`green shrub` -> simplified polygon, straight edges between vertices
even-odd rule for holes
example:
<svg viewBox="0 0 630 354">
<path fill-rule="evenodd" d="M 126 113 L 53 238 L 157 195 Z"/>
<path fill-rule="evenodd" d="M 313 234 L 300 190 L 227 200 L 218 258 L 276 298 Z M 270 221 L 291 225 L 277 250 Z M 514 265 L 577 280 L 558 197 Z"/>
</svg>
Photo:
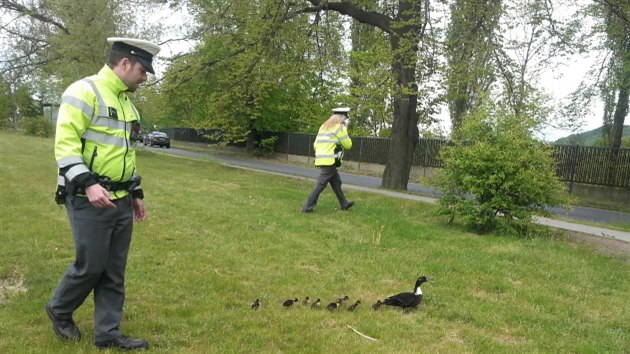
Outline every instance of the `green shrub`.
<svg viewBox="0 0 630 354">
<path fill-rule="evenodd" d="M 276 136 L 270 136 L 272 137 L 262 139 L 258 142 L 256 143 L 257 147 L 256 146 L 255 154 L 258 156 L 267 156 L 271 154 L 275 151 L 275 146 L 278 139 L 278 137 Z"/>
<path fill-rule="evenodd" d="M 27 135 L 42 137 L 48 137 L 52 136 L 53 132 L 53 127 L 50 119 L 43 116 L 36 116 L 34 117 L 23 117 L 21 124 L 23 130 L 26 136 Z"/>
<path fill-rule="evenodd" d="M 469 116 L 453 141 L 454 145 L 444 149 L 442 156 L 446 166 L 435 179 L 436 186 L 444 192 L 439 203 L 439 213 L 450 216 L 451 223 L 457 215 L 462 217 L 465 223 L 481 234 L 494 230 L 499 222 L 505 223 L 505 227 L 512 227 L 515 231 L 524 230 L 523 225 L 531 224 L 531 216 L 536 215 L 545 215 L 545 206 L 565 206 L 569 200 L 565 185 L 558 180 L 554 172 L 554 161 L 551 155 L 552 150 L 532 137 L 534 122 L 500 114 L 493 116 L 483 112 L 476 116 Z"/>
<path fill-rule="evenodd" d="M 13 124 L 11 120 L 7 117 L 0 117 L 0 130 L 6 130 L 8 129 L 13 128 Z"/>
</svg>

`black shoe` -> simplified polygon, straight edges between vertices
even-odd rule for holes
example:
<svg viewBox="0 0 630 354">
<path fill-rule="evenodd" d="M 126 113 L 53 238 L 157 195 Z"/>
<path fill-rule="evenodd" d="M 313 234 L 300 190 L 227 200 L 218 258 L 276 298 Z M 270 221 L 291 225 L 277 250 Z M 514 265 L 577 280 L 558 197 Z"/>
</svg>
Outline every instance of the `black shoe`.
<svg viewBox="0 0 630 354">
<path fill-rule="evenodd" d="M 355 203 L 354 201 L 350 201 L 346 206 L 342 207 L 341 206 L 341 210 L 345 211 L 350 209 Z"/>
<path fill-rule="evenodd" d="M 302 209 L 302 212 L 305 213 L 312 213 L 314 209 L 315 208 L 310 207 L 312 208 L 306 208 Z"/>
<path fill-rule="evenodd" d="M 54 333 L 60 338 L 66 340 L 80 340 L 81 336 L 80 330 L 72 319 L 66 320 L 62 320 L 56 317 L 53 312 L 49 304 L 46 304 L 45 309 L 48 316 L 52 322 Z"/>
<path fill-rule="evenodd" d="M 120 337 L 113 339 L 105 341 L 99 342 L 95 342 L 96 347 L 100 349 L 111 348 L 117 348 L 123 350 L 131 350 L 148 349 L 149 347 L 148 342 L 142 339 L 132 339 L 122 335 Z"/>
</svg>

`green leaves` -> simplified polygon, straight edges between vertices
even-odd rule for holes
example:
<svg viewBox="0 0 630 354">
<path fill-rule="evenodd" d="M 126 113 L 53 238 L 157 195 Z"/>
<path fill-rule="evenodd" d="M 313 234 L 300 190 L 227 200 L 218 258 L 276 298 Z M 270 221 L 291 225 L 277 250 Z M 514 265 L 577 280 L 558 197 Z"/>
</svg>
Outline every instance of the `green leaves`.
<svg viewBox="0 0 630 354">
<path fill-rule="evenodd" d="M 175 60 L 161 89 L 167 101 L 167 117 L 184 117 L 184 122 L 189 126 L 201 129 L 219 129 L 227 140 L 241 140 L 252 131 L 309 131 L 316 130 L 322 118 L 328 114 L 328 105 L 334 96 L 338 69 L 334 64 L 340 57 L 339 28 L 318 27 L 313 39 L 310 35 L 312 29 L 306 16 L 296 17 L 291 15 L 292 7 L 275 1 L 263 0 L 254 2 L 202 2 L 192 1 L 199 26 L 198 32 L 200 44 L 193 53 Z M 320 36 L 327 39 L 320 42 Z M 329 57 L 319 57 L 323 53 Z"/>
<path fill-rule="evenodd" d="M 508 115 L 481 113 L 476 116 L 471 116 L 466 120 L 454 142 L 454 146 L 446 148 L 442 155 L 445 165 L 435 183 L 445 194 L 440 200 L 440 213 L 449 215 L 451 222 L 458 215 L 462 217 L 465 223 L 481 234 L 495 229 L 499 223 L 510 224 L 529 224 L 533 215 L 544 214 L 544 207 L 566 205 L 568 198 L 565 186 L 555 177 L 554 164 L 550 150 L 539 142 L 533 139 L 531 129 L 534 122 Z"/>
<path fill-rule="evenodd" d="M 464 116 L 481 105 L 486 97 L 491 84 L 495 79 L 494 52 L 500 44 L 495 36 L 495 32 L 499 27 L 499 20 L 503 11 L 500 1 L 491 0 L 482 2 L 467 0 L 455 0 L 451 5 L 451 21 L 447 30 L 446 47 L 446 56 L 448 61 L 447 74 L 447 99 L 453 127 L 457 129 L 461 124 Z"/>
</svg>

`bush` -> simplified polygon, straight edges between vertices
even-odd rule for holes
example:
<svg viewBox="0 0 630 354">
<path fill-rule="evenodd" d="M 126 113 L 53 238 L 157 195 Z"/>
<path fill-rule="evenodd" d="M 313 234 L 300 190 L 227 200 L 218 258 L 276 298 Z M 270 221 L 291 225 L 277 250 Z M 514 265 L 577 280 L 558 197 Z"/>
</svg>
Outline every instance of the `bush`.
<svg viewBox="0 0 630 354">
<path fill-rule="evenodd" d="M 275 150 L 275 146 L 278 139 L 278 137 L 276 136 L 270 136 L 272 137 L 262 139 L 258 142 L 256 143 L 257 147 L 254 153 L 258 156 L 268 156 L 272 154 Z"/>
<path fill-rule="evenodd" d="M 21 124 L 23 130 L 26 136 L 27 135 L 42 137 L 48 137 L 52 136 L 53 132 L 53 127 L 50 119 L 43 116 L 37 116 L 35 117 L 23 117 Z"/>
<path fill-rule="evenodd" d="M 6 130 L 14 127 L 12 121 L 8 118 L 0 117 L 0 130 Z"/>
<path fill-rule="evenodd" d="M 485 112 L 476 117 L 470 115 L 453 141 L 454 146 L 446 147 L 441 154 L 446 167 L 438 173 L 435 183 L 444 193 L 439 202 L 439 212 L 450 217 L 451 223 L 458 214 L 463 218 L 465 223 L 481 234 L 494 230 L 500 221 L 516 230 L 523 230 L 523 224 L 531 224 L 532 215 L 546 215 L 545 206 L 564 206 L 570 201 L 563 183 L 558 180 L 554 172 L 554 163 L 549 146 L 545 146 L 532 137 L 533 122 L 508 116 L 491 117 Z"/>
</svg>

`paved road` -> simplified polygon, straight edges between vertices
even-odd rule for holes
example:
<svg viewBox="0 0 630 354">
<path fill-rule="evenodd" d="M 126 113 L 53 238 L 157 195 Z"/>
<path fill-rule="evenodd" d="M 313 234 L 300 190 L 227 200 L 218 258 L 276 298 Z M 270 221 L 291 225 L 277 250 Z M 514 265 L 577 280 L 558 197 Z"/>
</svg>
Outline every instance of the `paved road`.
<svg viewBox="0 0 630 354">
<path fill-rule="evenodd" d="M 224 155 L 213 155 L 172 148 L 166 149 L 144 147 L 153 151 L 214 161 L 233 166 L 304 178 L 316 179 L 319 174 L 319 169 L 293 166 L 270 160 L 250 159 Z M 438 195 L 436 191 L 428 187 L 413 183 L 408 183 L 408 191 L 413 193 L 401 193 L 380 189 L 381 183 L 381 178 L 344 173 L 340 173 L 346 188 L 364 190 L 406 199 L 410 199 L 433 203 Z M 615 224 L 630 223 L 630 213 L 583 207 L 576 207 L 566 210 L 554 208 L 548 209 L 553 213 L 567 219 L 613 225 Z M 546 218 L 536 218 L 537 223 L 580 232 L 619 239 L 630 242 L 630 232 L 625 232 L 559 221 Z"/>
</svg>

